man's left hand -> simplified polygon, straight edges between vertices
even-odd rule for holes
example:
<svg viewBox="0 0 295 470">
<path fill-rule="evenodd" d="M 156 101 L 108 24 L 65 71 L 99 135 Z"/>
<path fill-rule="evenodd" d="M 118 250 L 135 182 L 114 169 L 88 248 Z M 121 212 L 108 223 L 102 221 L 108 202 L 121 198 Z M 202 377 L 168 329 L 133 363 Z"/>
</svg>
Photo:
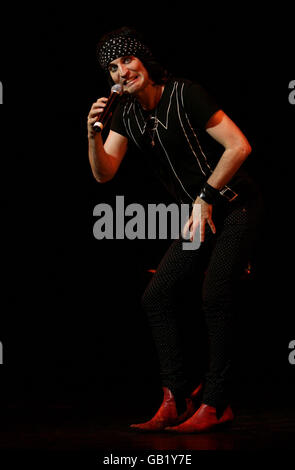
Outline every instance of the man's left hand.
<svg viewBox="0 0 295 470">
<path fill-rule="evenodd" d="M 186 236 L 189 230 L 190 234 L 190 240 L 193 241 L 195 236 L 195 232 L 200 224 L 200 241 L 204 242 L 205 238 L 205 234 L 206 222 L 210 226 L 212 233 L 216 234 L 216 229 L 212 219 L 212 214 L 213 206 L 207 203 L 198 196 L 193 205 L 192 213 L 189 219 L 186 223 L 183 230 L 183 237 L 187 237 Z"/>
</svg>

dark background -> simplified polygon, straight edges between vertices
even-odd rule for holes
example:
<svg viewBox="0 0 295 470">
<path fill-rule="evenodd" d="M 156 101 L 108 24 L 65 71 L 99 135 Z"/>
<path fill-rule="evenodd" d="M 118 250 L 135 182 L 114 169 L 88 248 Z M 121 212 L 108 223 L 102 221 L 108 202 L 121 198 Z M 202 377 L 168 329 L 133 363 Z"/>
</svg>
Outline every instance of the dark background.
<svg viewBox="0 0 295 470">
<path fill-rule="evenodd" d="M 275 388 L 284 397 L 295 385 L 295 366 L 288 363 L 289 342 L 295 338 L 293 299 L 293 207 L 294 107 L 288 101 L 288 84 L 294 77 L 292 66 L 292 12 L 271 8 L 259 14 L 254 7 L 195 8 L 192 13 L 186 5 L 182 13 L 175 6 L 158 13 L 159 5 L 125 6 L 124 11 L 84 4 L 79 6 L 19 7 L 3 16 L 8 27 L 2 34 L 1 80 L 4 88 L 4 104 L 0 106 L 1 124 L 2 291 L 0 339 L 3 345 L 3 365 L 0 370 L 4 400 L 65 400 L 110 397 L 119 389 L 127 398 L 143 385 L 153 390 L 159 387 L 156 357 L 145 317 L 140 307 L 140 298 L 151 275 L 147 270 L 155 268 L 168 245 L 166 241 L 138 240 L 96 240 L 93 235 L 93 207 L 100 202 L 113 204 L 117 195 L 125 195 L 125 203 L 169 202 L 169 197 L 143 165 L 139 153 L 130 151 L 112 182 L 101 185 L 94 180 L 88 162 L 86 120 L 89 109 L 97 97 L 108 95 L 108 85 L 96 61 L 96 44 L 102 33 L 126 24 L 145 32 L 156 55 L 176 75 L 199 81 L 217 100 L 222 108 L 245 133 L 254 149 L 245 165 L 260 185 L 265 199 L 265 212 L 262 229 L 253 259 L 252 273 L 242 281 L 239 294 L 243 304 L 237 322 L 236 347 L 237 385 L 250 399 Z M 181 312 L 182 327 L 189 340 L 187 344 L 188 364 L 195 369 L 196 359 L 204 360 L 202 322 L 191 307 L 197 295 L 192 285 Z"/>
</svg>

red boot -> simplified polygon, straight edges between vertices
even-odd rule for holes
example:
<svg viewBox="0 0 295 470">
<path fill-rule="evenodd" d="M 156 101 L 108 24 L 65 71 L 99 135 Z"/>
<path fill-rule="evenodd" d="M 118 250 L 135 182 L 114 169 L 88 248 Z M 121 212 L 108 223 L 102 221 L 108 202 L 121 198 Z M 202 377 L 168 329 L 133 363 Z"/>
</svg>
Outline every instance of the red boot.
<svg viewBox="0 0 295 470">
<path fill-rule="evenodd" d="M 165 426 L 173 426 L 183 422 L 193 415 L 197 408 L 195 402 L 199 396 L 202 388 L 202 384 L 200 384 L 194 391 L 189 398 L 186 398 L 186 410 L 182 414 L 178 415 L 177 411 L 176 404 L 174 397 L 172 393 L 167 387 L 163 387 L 164 396 L 163 401 L 159 409 L 152 419 L 148 421 L 143 423 L 135 424 L 130 425 L 131 428 L 142 431 L 153 432 L 164 430 Z"/>
<path fill-rule="evenodd" d="M 203 403 L 198 410 L 191 417 L 181 424 L 177 426 L 170 427 L 166 427 L 165 430 L 173 432 L 182 433 L 196 433 L 205 432 L 210 430 L 221 425 L 229 422 L 233 420 L 234 416 L 230 406 L 227 407 L 220 418 L 217 418 L 216 413 L 216 408 L 210 406 Z"/>
</svg>

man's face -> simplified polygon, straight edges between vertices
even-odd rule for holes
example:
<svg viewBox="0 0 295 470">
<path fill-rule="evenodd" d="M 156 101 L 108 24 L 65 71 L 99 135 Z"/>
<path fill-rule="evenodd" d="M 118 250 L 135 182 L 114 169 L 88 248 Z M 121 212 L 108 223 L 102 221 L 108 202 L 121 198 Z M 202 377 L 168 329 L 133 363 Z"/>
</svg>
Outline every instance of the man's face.
<svg viewBox="0 0 295 470">
<path fill-rule="evenodd" d="M 112 80 L 117 84 L 121 84 L 123 87 L 123 91 L 127 92 L 131 94 L 136 94 L 144 89 L 150 82 L 149 76 L 147 71 L 143 64 L 137 57 L 131 56 L 125 56 L 114 60 L 108 65 L 108 69 L 110 73 Z"/>
</svg>

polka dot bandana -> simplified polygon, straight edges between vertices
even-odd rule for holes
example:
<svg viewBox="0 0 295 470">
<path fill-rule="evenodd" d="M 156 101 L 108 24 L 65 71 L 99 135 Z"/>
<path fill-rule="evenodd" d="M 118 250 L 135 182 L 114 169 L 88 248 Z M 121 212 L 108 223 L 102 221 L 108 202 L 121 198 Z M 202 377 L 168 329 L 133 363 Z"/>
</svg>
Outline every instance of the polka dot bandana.
<svg viewBox="0 0 295 470">
<path fill-rule="evenodd" d="M 98 59 L 100 64 L 102 68 L 108 71 L 108 67 L 109 63 L 118 58 L 126 56 L 131 55 L 135 56 L 141 59 L 152 57 L 152 54 L 148 47 L 143 44 L 143 43 L 133 36 L 118 35 L 111 38 L 105 42 L 99 47 L 98 52 Z"/>
</svg>

